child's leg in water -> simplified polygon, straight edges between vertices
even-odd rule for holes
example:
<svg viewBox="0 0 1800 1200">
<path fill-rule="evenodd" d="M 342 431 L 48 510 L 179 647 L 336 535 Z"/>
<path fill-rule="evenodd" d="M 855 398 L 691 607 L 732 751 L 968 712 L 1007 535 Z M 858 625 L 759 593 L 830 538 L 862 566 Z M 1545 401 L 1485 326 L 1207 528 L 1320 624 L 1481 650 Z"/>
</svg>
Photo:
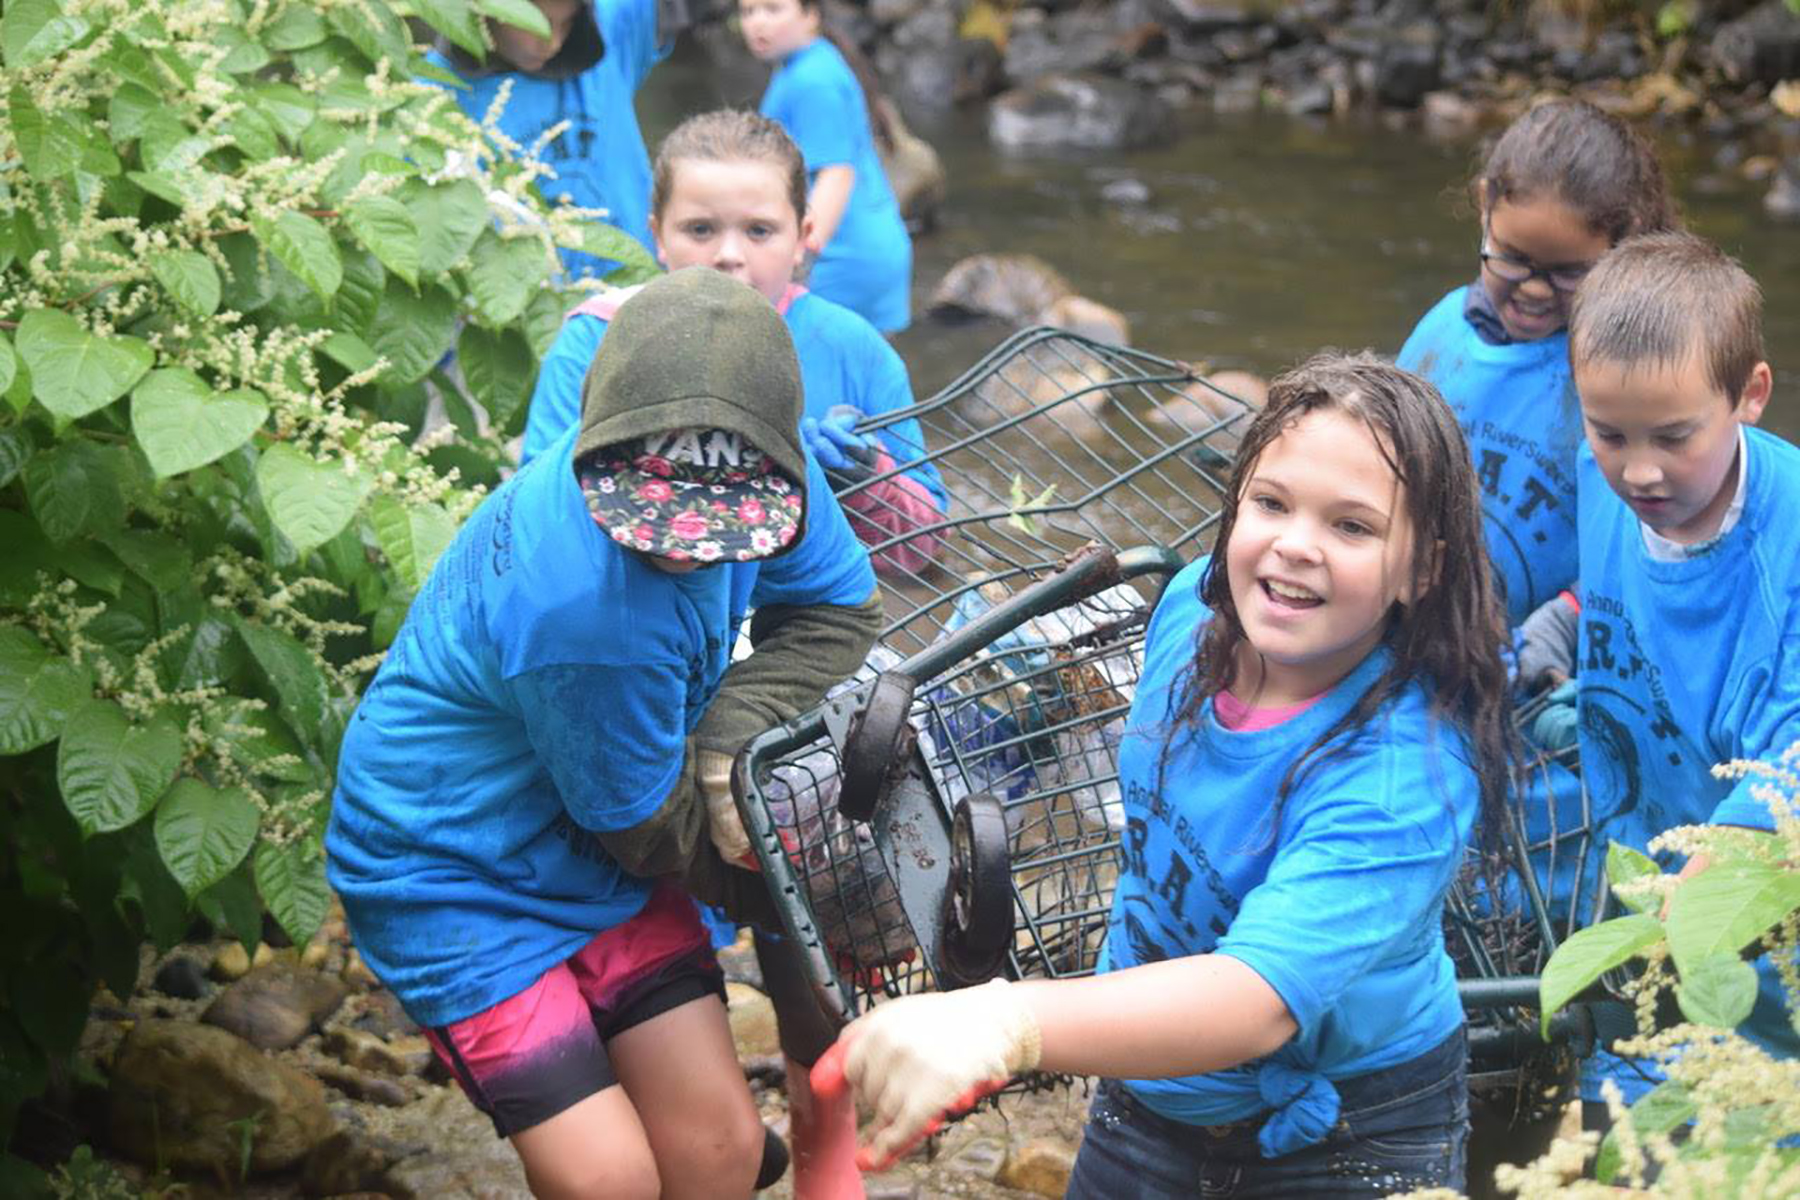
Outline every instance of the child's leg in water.
<svg viewBox="0 0 1800 1200">
<path fill-rule="evenodd" d="M 710 995 L 672 1009 L 620 1033 L 608 1042 L 607 1051 L 626 1093 L 630 1097 L 654 1157 L 664 1200 L 680 1200 L 749 1195 L 761 1162 L 765 1134 L 738 1062 L 722 1002 Z"/>
</svg>

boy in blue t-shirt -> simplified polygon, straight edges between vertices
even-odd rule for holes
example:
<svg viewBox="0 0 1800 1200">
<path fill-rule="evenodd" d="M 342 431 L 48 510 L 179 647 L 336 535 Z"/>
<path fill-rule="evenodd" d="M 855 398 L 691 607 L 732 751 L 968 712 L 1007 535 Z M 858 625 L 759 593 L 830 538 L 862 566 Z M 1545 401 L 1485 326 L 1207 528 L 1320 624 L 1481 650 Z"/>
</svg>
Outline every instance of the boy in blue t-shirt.
<svg viewBox="0 0 1800 1200">
<path fill-rule="evenodd" d="M 1738 264 L 1701 238 L 1660 232 L 1627 240 L 1601 260 L 1578 292 L 1570 320 L 1570 354 L 1589 447 L 1581 453 L 1579 478 L 1580 630 L 1576 657 L 1582 770 L 1601 846 L 1609 837 L 1639 849 L 1670 827 L 1704 823 L 1772 829 L 1770 809 L 1751 794 L 1752 781 L 1714 778 L 1713 765 L 1736 759 L 1775 759 L 1800 733 L 1800 449 L 1755 427 L 1769 399 L 1773 380 L 1762 350 L 1760 289 Z M 1764 959 L 1758 1004 L 1741 1031 L 1780 1056 L 1800 1052 L 1772 965 Z M 1584 1070 L 1583 1100 L 1597 1107 L 1602 1073 L 1615 1075 L 1629 1099 L 1647 1089 L 1646 1072 L 1604 1053 Z M 1697 856 L 1681 872 L 1687 878 L 1707 865 Z"/>
<path fill-rule="evenodd" d="M 777 916 L 759 876 L 735 866 L 749 848 L 728 782 L 733 753 L 752 736 L 807 707 L 859 667 L 881 624 L 871 566 L 800 439 L 799 369 L 783 321 L 757 293 L 717 272 L 693 269 L 657 279 L 622 308 L 585 384 L 581 422 L 483 502 L 435 566 L 345 735 L 327 845 L 330 872 L 361 954 L 422 1027 L 445 1065 L 515 1147 L 538 1194 L 748 1194 L 766 1138 L 737 1064 L 724 1013 L 722 979 L 694 905 L 674 884 L 749 921 Z M 730 651 L 751 608 L 753 653 L 733 665 Z"/>
<path fill-rule="evenodd" d="M 431 54 L 431 61 L 463 78 L 468 87 L 454 91 L 459 106 L 473 121 L 483 121 L 503 84 L 510 84 L 511 95 L 497 122 L 502 133 L 522 147 L 532 148 L 552 126 L 567 124 L 539 153 L 556 174 L 537 183 L 547 198 L 605 212 L 606 220 L 651 249 L 649 226 L 650 162 L 634 108 L 635 95 L 652 68 L 666 56 L 680 27 L 676 19 L 684 6 L 658 0 L 532 0 L 552 27 L 549 40 L 492 19 L 487 23 L 495 48 L 486 63 L 447 43 Z M 605 276 L 619 264 L 574 250 L 563 251 L 564 261 L 573 275 Z"/>
</svg>

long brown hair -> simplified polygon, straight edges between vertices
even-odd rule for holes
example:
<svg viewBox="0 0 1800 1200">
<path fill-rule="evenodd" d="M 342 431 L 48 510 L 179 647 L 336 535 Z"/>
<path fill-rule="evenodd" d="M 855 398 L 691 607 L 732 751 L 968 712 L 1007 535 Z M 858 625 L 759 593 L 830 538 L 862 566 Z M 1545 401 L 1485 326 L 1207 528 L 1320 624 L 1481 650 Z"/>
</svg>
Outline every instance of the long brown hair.
<svg viewBox="0 0 1800 1200">
<path fill-rule="evenodd" d="M 1518 202 L 1536 197 L 1557 200 L 1581 216 L 1591 230 L 1615 244 L 1629 236 L 1679 227 L 1679 217 L 1655 151 L 1646 138 L 1622 120 L 1578 99 L 1558 98 L 1539 103 L 1514 120 L 1501 135 L 1471 179 L 1471 196 L 1484 215 L 1499 200 Z"/>
<path fill-rule="evenodd" d="M 879 149 L 891 154 L 895 147 L 895 135 L 888 117 L 886 104 L 874 67 L 852 38 L 829 24 L 819 0 L 800 0 L 801 9 L 819 15 L 821 33 L 840 53 L 853 73 L 862 91 L 873 135 Z"/>
<path fill-rule="evenodd" d="M 1414 575 L 1424 586 L 1411 603 L 1392 606 L 1382 641 L 1392 654 L 1382 673 L 1343 716 L 1291 764 L 1276 793 L 1270 829 L 1296 782 L 1363 731 L 1380 710 L 1414 682 L 1424 687 L 1432 715 L 1462 731 L 1480 785 L 1480 839 L 1486 847 L 1500 847 L 1504 801 L 1517 755 L 1508 685 L 1499 651 L 1507 635 L 1504 610 L 1490 574 L 1477 479 L 1457 419 L 1436 389 L 1423 378 L 1366 354 L 1320 354 L 1271 382 L 1266 406 L 1245 432 L 1224 502 L 1214 552 L 1199 584 L 1199 598 L 1213 613 L 1197 634 L 1194 660 L 1184 672 L 1163 760 L 1177 739 L 1201 737 L 1203 705 L 1234 682 L 1239 648 L 1247 639 L 1232 597 L 1225 560 L 1242 496 L 1263 451 L 1284 432 L 1315 411 L 1338 411 L 1362 423 L 1402 486 L 1414 549 Z"/>
</svg>

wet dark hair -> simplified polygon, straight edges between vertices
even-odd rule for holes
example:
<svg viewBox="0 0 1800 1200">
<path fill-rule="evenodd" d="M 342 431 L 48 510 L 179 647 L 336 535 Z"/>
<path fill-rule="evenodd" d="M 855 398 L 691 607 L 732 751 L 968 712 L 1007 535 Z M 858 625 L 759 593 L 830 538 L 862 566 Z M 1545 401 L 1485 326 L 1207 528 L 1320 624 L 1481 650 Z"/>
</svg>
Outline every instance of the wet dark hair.
<svg viewBox="0 0 1800 1200">
<path fill-rule="evenodd" d="M 1597 360 L 1625 366 L 1679 367 L 1691 353 L 1700 353 L 1711 383 L 1736 407 L 1756 366 L 1766 360 L 1762 335 L 1762 293 L 1757 283 L 1737 261 L 1703 238 L 1676 230 L 1629 238 L 1604 256 L 1585 279 L 1571 306 L 1568 353 L 1574 366 Z"/>
<path fill-rule="evenodd" d="M 1517 203 L 1540 197 L 1555 199 L 1581 215 L 1591 230 L 1615 245 L 1630 235 L 1678 227 L 1679 220 L 1658 159 L 1650 143 L 1627 123 L 1583 101 L 1561 97 L 1537 104 L 1512 122 L 1494 144 L 1470 184 L 1477 210 L 1485 214 L 1501 200 Z"/>
<path fill-rule="evenodd" d="M 880 150 L 891 153 L 895 147 L 895 134 L 888 116 L 886 103 L 873 65 L 849 36 L 828 24 L 820 0 L 799 0 L 801 10 L 819 14 L 821 33 L 843 56 L 862 90 L 874 138 Z"/>
<path fill-rule="evenodd" d="M 743 110 L 723 109 L 693 116 L 680 123 L 661 143 L 653 167 L 650 212 L 659 219 L 672 193 L 676 163 L 684 161 L 715 162 L 764 162 L 776 168 L 782 175 L 798 222 L 805 214 L 807 205 L 807 180 L 803 154 L 777 121 Z"/>
<path fill-rule="evenodd" d="M 1291 764 L 1277 791 L 1268 826 L 1272 834 L 1288 794 L 1310 771 L 1355 741 L 1383 707 L 1415 682 L 1425 687 L 1432 716 L 1462 730 L 1480 787 L 1480 842 L 1494 851 L 1502 845 L 1503 807 L 1517 753 L 1506 674 L 1498 653 L 1507 635 L 1504 609 L 1490 574 L 1478 485 L 1458 421 L 1432 383 L 1370 355 L 1318 354 L 1271 382 L 1266 406 L 1245 432 L 1222 506 L 1218 536 L 1198 596 L 1213 614 L 1198 633 L 1194 660 L 1184 672 L 1162 761 L 1178 739 L 1203 737 L 1202 706 L 1235 681 L 1239 647 L 1247 642 L 1231 593 L 1225 554 L 1243 496 L 1264 450 L 1285 432 L 1316 412 L 1339 412 L 1363 424 L 1402 486 L 1414 550 L 1413 567 L 1421 591 L 1411 604 L 1394 603 L 1382 640 L 1393 656 L 1381 674 L 1348 711 Z"/>
</svg>

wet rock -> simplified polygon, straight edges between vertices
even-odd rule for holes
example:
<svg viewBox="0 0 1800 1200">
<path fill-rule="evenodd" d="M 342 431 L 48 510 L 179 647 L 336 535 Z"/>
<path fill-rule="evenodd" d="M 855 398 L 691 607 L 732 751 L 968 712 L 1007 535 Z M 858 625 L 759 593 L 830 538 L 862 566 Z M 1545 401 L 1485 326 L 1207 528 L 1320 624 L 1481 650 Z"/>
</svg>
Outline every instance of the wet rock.
<svg viewBox="0 0 1800 1200">
<path fill-rule="evenodd" d="M 742 984 L 727 983 L 728 1018 L 739 1059 L 749 1056 L 779 1054 L 780 1048 L 774 1009 L 768 997 L 759 991 Z"/>
<path fill-rule="evenodd" d="M 1051 75 L 1002 94 L 989 107 L 988 134 L 993 143 L 1004 148 L 1081 147 L 1092 148 L 1132 148 L 1169 140 L 1173 135 L 1172 112 L 1156 95 L 1127 83 L 1093 75 Z"/>
<path fill-rule="evenodd" d="M 240 978 L 249 971 L 251 964 L 250 955 L 239 942 L 233 941 L 221 947 L 214 956 L 210 969 L 212 977 L 223 982 L 229 982 Z"/>
<path fill-rule="evenodd" d="M 177 999 L 194 1000 L 202 998 L 207 990 L 205 972 L 200 963 L 190 955 L 177 954 L 170 957 L 158 970 L 153 981 L 153 987 L 164 994 Z"/>
<path fill-rule="evenodd" d="M 1007 1187 L 1045 1197 L 1061 1197 L 1066 1193 L 1074 1159 L 1072 1151 L 1064 1144 L 1047 1140 L 1038 1140 L 1014 1149 L 1008 1156 L 999 1174 L 998 1182 Z"/>
<path fill-rule="evenodd" d="M 1072 294 L 1060 298 L 1040 315 L 1041 323 L 1057 327 L 1090 339 L 1122 346 L 1130 344 L 1130 328 L 1128 320 L 1115 309 L 1082 296 Z"/>
<path fill-rule="evenodd" d="M 865 1200 L 913 1200 L 921 1195 L 919 1182 L 912 1175 L 899 1171 L 890 1173 L 863 1177 Z"/>
<path fill-rule="evenodd" d="M 1800 221 L 1800 159 L 1790 159 L 1776 171 L 1773 183 L 1763 202 L 1765 211 L 1771 216 L 1784 221 Z"/>
<path fill-rule="evenodd" d="M 117 1150 L 147 1165 L 187 1168 L 235 1178 L 246 1142 L 253 1173 L 281 1170 L 294 1166 L 332 1133 L 335 1126 L 318 1081 L 286 1063 L 263 1054 L 225 1030 L 183 1022 L 148 1020 L 140 1022 L 123 1041 L 115 1060 L 107 1123 L 110 1139 Z"/>
<path fill-rule="evenodd" d="M 1252 24 L 1254 19 L 1248 7 L 1244 4 L 1203 0 L 1156 0 L 1151 9 L 1157 18 L 1189 33 L 1207 35 Z"/>
<path fill-rule="evenodd" d="M 348 990 L 338 980 L 279 961 L 254 970 L 230 986 L 206 1009 L 201 1021 L 228 1030 L 261 1049 L 282 1049 L 292 1046 L 316 1028 L 343 1002 Z"/>
<path fill-rule="evenodd" d="M 1213 109 L 1222 113 L 1240 113 L 1253 112 L 1260 107 L 1262 98 L 1262 83 L 1260 77 L 1252 72 L 1228 77 L 1219 81 L 1212 93 Z"/>
<path fill-rule="evenodd" d="M 988 38 L 961 38 L 952 49 L 952 83 L 950 95 L 952 102 L 959 105 L 984 100 L 1002 91 L 1006 85 L 1003 56 L 998 46 Z"/>
<path fill-rule="evenodd" d="M 878 24 L 888 26 L 898 24 L 914 16 L 925 8 L 931 0 L 870 0 L 868 7 L 868 15 Z"/>
<path fill-rule="evenodd" d="M 1018 31 L 1008 39 L 1004 54 L 1005 73 L 1011 80 L 1028 81 L 1048 74 L 1095 71 L 1109 64 L 1113 55 L 1113 43 L 1117 30 L 1104 12 L 1079 10 Z"/>
<path fill-rule="evenodd" d="M 894 138 L 894 150 L 882 155 L 883 166 L 903 218 L 912 229 L 927 229 L 934 225 L 947 191 L 946 176 L 940 159 L 933 147 L 912 133 L 896 107 L 884 98 L 879 102 L 885 107 L 888 124 Z"/>
<path fill-rule="evenodd" d="M 506 1200 L 530 1195 L 519 1160 L 508 1142 L 495 1136 L 491 1122 L 477 1111 L 458 1089 L 439 1089 L 418 1102 L 394 1112 L 388 1133 L 399 1140 L 425 1142 L 432 1150 L 403 1158 L 387 1167 L 383 1192 L 394 1200 Z"/>
<path fill-rule="evenodd" d="M 1374 91 L 1381 103 L 1402 108 L 1417 108 L 1425 95 L 1437 87 L 1440 79 L 1441 39 L 1435 24 L 1419 23 L 1404 29 L 1386 41 L 1375 65 Z"/>
<path fill-rule="evenodd" d="M 346 959 L 345 965 L 341 973 L 341 979 L 353 989 L 364 991 L 371 991 L 381 986 L 379 981 L 363 960 L 358 952 L 352 949 Z"/>
<path fill-rule="evenodd" d="M 315 1197 L 334 1197 L 359 1193 L 385 1194 L 388 1188 L 387 1170 L 419 1149 L 358 1130 L 340 1129 L 308 1155 L 300 1180 L 303 1194 Z"/>
<path fill-rule="evenodd" d="M 1455 92 L 1449 91 L 1433 91 L 1422 98 L 1421 111 L 1428 128 L 1444 132 L 1463 132 L 1474 128 L 1481 121 L 1481 111 L 1475 103 Z"/>
<path fill-rule="evenodd" d="M 740 931 L 737 941 L 732 945 L 716 950 L 716 959 L 727 981 L 745 984 L 760 990 L 765 986 L 760 964 L 756 956 L 752 934 L 747 928 Z"/>
<path fill-rule="evenodd" d="M 1007 1160 L 1007 1148 L 1003 1142 L 994 1138 L 975 1138 L 948 1154 L 943 1169 L 948 1173 L 992 1181 L 997 1179 Z"/>
<path fill-rule="evenodd" d="M 1125 206 L 1139 206 L 1149 203 L 1151 196 L 1150 187 L 1137 178 L 1122 178 L 1110 182 L 1103 186 L 1100 193 L 1101 197 L 1109 203 Z"/>
<path fill-rule="evenodd" d="M 1738 84 L 1758 83 L 1772 85 L 1791 77 L 1800 76 L 1800 14 L 1791 10 L 1783 0 L 1766 0 L 1749 12 L 1720 26 L 1714 35 L 1708 49 L 1709 58 L 1731 82 Z"/>
<path fill-rule="evenodd" d="M 1334 108 L 1334 92 L 1330 85 L 1322 81 L 1316 81 L 1302 86 L 1288 93 L 1283 103 L 1284 110 L 1294 116 L 1320 115 L 1332 112 Z"/>
<path fill-rule="evenodd" d="M 348 1023 L 355 1028 L 382 1038 L 387 1039 L 419 1033 L 419 1026 L 405 1013 L 398 1000 L 391 992 L 383 989 L 347 1000 Z"/>
<path fill-rule="evenodd" d="M 401 1077 L 422 1072 L 431 1055 L 429 1044 L 420 1036 L 404 1039 L 398 1044 L 392 1044 L 378 1036 L 352 1027 L 338 1026 L 327 1031 L 324 1040 L 324 1051 L 354 1069 Z"/>
<path fill-rule="evenodd" d="M 1021 324 L 1037 324 L 1040 314 L 1058 299 L 1073 292 L 1072 284 L 1051 266 L 1033 255 L 971 255 L 954 264 L 934 291 L 927 308 L 959 315 L 988 315 Z"/>
<path fill-rule="evenodd" d="M 779 1053 L 742 1056 L 741 1064 L 746 1080 L 755 1087 L 767 1089 L 784 1087 L 786 1083 L 786 1058 Z"/>
<path fill-rule="evenodd" d="M 413 1099 L 407 1089 L 394 1079 L 381 1077 L 339 1064 L 325 1062 L 316 1064 L 310 1069 L 318 1079 L 352 1099 L 389 1107 L 401 1107 Z"/>
</svg>

